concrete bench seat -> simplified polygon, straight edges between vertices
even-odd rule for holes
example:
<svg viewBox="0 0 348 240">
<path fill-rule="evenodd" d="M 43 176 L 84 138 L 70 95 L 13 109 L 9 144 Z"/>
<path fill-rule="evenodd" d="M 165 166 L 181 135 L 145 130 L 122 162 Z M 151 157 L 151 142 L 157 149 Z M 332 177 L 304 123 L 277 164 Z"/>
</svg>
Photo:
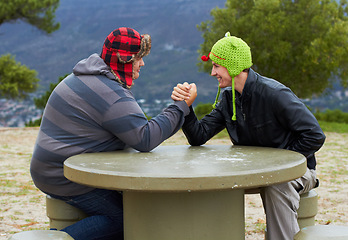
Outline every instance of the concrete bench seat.
<svg viewBox="0 0 348 240">
<path fill-rule="evenodd" d="M 77 222 L 83 219 L 88 216 L 88 215 L 79 209 L 76 208 L 68 204 L 63 201 L 53 198 L 48 195 L 46 197 L 46 213 L 49 219 L 49 224 L 51 229 L 55 229 L 60 230 Z"/>
<path fill-rule="evenodd" d="M 315 217 L 318 212 L 318 195 L 316 191 L 312 189 L 312 190 L 307 193 L 301 194 L 300 197 L 300 202 L 298 212 L 297 210 L 298 216 L 298 222 L 300 229 L 301 229 L 307 226 L 311 226 L 315 225 Z"/>
<path fill-rule="evenodd" d="M 305 227 L 298 233 L 295 235 L 294 240 L 343 240 L 347 240 L 348 238 L 348 226 L 328 225 L 314 225 L 316 226 L 311 226 Z"/>
<path fill-rule="evenodd" d="M 29 231 L 25 231 L 18 233 L 14 234 L 13 236 L 8 239 L 10 240 L 73 240 L 73 238 L 68 234 L 64 232 L 51 230 L 33 230 Z"/>
<path fill-rule="evenodd" d="M 50 224 L 50 228 L 60 230 L 68 226 L 73 224 L 78 221 L 88 216 L 84 212 L 68 204 L 63 201 L 47 196 L 46 199 L 46 209 Z M 309 192 L 301 195 L 300 202 L 300 206 L 298 212 L 298 222 L 301 229 L 307 226 L 313 226 L 315 223 L 315 217 L 317 213 L 318 209 L 318 195 L 314 189 Z M 249 194 L 254 194 L 259 193 L 259 189 L 249 189 L 244 193 Z"/>
</svg>

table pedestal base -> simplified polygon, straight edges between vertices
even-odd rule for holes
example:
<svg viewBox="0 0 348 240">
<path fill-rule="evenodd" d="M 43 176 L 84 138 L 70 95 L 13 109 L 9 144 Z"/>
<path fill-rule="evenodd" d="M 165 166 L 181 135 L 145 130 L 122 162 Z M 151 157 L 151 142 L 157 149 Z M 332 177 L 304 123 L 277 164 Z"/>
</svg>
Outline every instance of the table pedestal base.
<svg viewBox="0 0 348 240">
<path fill-rule="evenodd" d="M 238 240 L 245 239 L 244 208 L 244 190 L 242 189 L 227 191 L 201 192 L 131 192 L 127 191 L 123 192 L 124 202 L 124 208 L 125 240 L 210 240 L 214 239 L 225 240 Z"/>
</svg>

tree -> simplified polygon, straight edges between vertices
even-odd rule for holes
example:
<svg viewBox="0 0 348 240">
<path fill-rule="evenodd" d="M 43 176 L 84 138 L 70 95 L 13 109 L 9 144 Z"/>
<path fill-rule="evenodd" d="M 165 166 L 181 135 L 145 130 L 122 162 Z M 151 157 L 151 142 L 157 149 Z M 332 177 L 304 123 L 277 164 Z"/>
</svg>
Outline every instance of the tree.
<svg viewBox="0 0 348 240">
<path fill-rule="evenodd" d="M 12 56 L 8 54 L 0 57 L 0 96 L 4 96 L 6 98 L 11 99 L 15 98 L 22 99 L 26 97 L 28 93 L 35 92 L 37 83 L 39 81 L 36 77 L 37 73 L 35 70 L 31 70 L 24 65 L 18 62 L 16 62 Z"/>
<path fill-rule="evenodd" d="M 203 118 L 206 115 L 210 113 L 213 109 L 213 107 L 211 103 L 199 103 L 194 109 L 194 111 L 196 115 L 199 120 Z"/>
<path fill-rule="evenodd" d="M 55 12 L 59 4 L 59 0 L 13 0 L 9 1 L 0 1 L 0 25 L 7 22 L 13 22 L 20 20 L 28 23 L 48 34 L 49 34 L 56 30 L 60 27 L 59 23 L 55 23 Z M 37 77 L 37 71 L 31 70 L 26 66 L 16 62 L 14 58 L 8 54 L 0 57 L 0 96 L 10 99 L 23 99 L 27 97 L 29 93 L 33 92 L 37 89 L 39 80 Z"/>
<path fill-rule="evenodd" d="M 59 5 L 59 0 L 13 0 L 9 1 L 0 1 L 0 25 L 7 22 L 14 22 L 18 20 L 21 20 L 28 23 L 28 24 L 32 25 L 48 34 L 53 32 L 59 29 L 60 25 L 59 23 L 55 23 L 55 12 Z"/>
<path fill-rule="evenodd" d="M 224 36 L 227 31 L 247 42 L 251 49 L 253 58 L 253 68 L 263 75 L 276 79 L 292 89 L 300 97 L 310 97 L 314 94 L 320 94 L 327 88 L 332 86 L 334 76 L 339 77 L 341 85 L 348 88 L 348 19 L 347 15 L 348 9 L 346 0 L 337 1 L 331 0 L 227 0 L 224 9 L 215 8 L 211 12 L 213 19 L 199 24 L 198 29 L 203 32 L 204 41 L 198 53 L 206 55 L 216 41 Z M 210 71 L 211 65 L 200 62 L 200 66 L 203 71 Z"/>
</svg>

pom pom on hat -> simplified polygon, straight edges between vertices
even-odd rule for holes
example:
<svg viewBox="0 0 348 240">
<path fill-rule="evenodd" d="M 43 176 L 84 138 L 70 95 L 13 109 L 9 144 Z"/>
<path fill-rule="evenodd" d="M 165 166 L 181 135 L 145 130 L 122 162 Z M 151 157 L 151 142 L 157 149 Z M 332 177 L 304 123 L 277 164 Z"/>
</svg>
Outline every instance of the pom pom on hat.
<svg viewBox="0 0 348 240">
<path fill-rule="evenodd" d="M 208 54 L 208 56 L 203 55 L 202 57 L 201 55 L 201 60 L 206 62 L 207 61 L 210 59 Z"/>
</svg>

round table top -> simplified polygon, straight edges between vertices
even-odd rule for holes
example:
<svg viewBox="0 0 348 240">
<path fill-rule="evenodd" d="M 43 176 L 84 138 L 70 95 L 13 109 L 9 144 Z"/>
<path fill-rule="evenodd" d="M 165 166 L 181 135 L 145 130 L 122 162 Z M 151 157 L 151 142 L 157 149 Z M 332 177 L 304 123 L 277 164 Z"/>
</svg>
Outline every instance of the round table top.
<svg viewBox="0 0 348 240">
<path fill-rule="evenodd" d="M 194 147 L 186 145 L 179 145 L 175 146 L 160 146 L 150 152 L 140 152 L 130 149 L 112 152 L 94 153 L 87 153 L 73 156 L 67 159 L 64 164 L 64 175 L 72 181 L 89 186 L 106 189 L 140 191 L 203 191 L 246 188 L 255 188 L 288 181 L 301 177 L 306 171 L 306 160 L 303 155 L 289 150 L 260 147 L 221 145 L 207 145 Z"/>
</svg>

